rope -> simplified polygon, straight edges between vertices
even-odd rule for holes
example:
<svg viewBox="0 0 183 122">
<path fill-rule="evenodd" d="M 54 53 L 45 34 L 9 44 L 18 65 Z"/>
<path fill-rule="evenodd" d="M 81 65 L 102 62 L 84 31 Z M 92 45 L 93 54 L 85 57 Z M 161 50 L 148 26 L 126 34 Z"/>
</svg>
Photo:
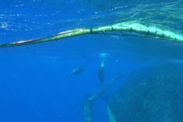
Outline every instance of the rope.
<svg viewBox="0 0 183 122">
<path fill-rule="evenodd" d="M 77 36 L 81 35 L 92 34 L 96 34 L 113 35 L 132 36 L 139 37 L 148 38 L 161 39 L 165 40 L 178 41 L 183 42 L 183 36 L 181 35 L 175 34 L 174 32 L 170 32 L 164 31 L 158 28 L 154 29 L 149 28 L 143 25 L 141 25 L 137 23 L 131 24 L 118 23 L 118 24 L 108 26 L 92 28 L 88 29 L 83 29 L 83 28 L 66 31 L 47 37 L 35 39 L 25 40 L 9 43 L 0 44 L 0 48 L 5 47 L 9 47 L 25 45 L 34 44 L 51 41 Z M 106 33 L 112 31 L 112 32 L 116 31 L 121 32 L 121 34 L 113 33 Z M 122 32 L 127 32 L 131 34 L 126 34 Z M 137 27 L 137 24 L 139 25 Z"/>
</svg>

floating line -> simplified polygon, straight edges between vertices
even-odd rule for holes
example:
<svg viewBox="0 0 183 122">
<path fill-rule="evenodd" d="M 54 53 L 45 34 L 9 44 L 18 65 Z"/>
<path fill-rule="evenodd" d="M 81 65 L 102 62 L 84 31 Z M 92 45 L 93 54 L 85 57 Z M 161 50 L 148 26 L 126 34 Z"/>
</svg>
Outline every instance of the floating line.
<svg viewBox="0 0 183 122">
<path fill-rule="evenodd" d="M 6 43 L 0 44 L 0 48 L 5 47 L 9 47 L 20 46 L 25 45 L 34 44 L 51 41 L 67 38 L 82 35 L 91 34 L 95 34 L 112 35 L 131 36 L 141 37 L 150 38 L 161 39 L 165 40 L 178 41 L 183 42 L 183 37 L 180 35 L 176 34 L 173 32 L 166 32 L 158 28 L 154 29 L 149 28 L 143 25 L 131 24 L 118 23 L 113 25 L 107 26 L 98 27 L 87 29 L 84 28 L 76 29 L 71 30 L 58 33 L 58 34 L 47 37 L 35 39 L 25 40 L 10 43 Z M 113 34 L 106 32 L 112 32 L 110 31 L 115 32 L 113 31 L 118 31 L 122 33 L 123 34 L 117 34 L 113 33 Z M 122 32 L 127 32 L 131 34 L 125 34 Z"/>
</svg>

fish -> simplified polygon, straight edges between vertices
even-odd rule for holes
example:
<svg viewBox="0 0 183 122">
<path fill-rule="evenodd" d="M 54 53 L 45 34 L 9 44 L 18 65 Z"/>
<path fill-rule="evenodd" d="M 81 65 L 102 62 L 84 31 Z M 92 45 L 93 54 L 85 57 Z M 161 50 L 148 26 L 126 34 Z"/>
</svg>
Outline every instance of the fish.
<svg viewBox="0 0 183 122">
<path fill-rule="evenodd" d="M 81 73 L 83 70 L 84 72 L 84 70 L 86 66 L 87 65 L 84 65 L 80 66 L 76 68 L 69 73 L 70 74 L 66 76 L 67 79 L 71 76 Z"/>
<path fill-rule="evenodd" d="M 101 85 L 102 85 L 104 81 L 105 75 L 104 69 L 105 59 L 104 59 L 100 65 L 98 69 L 98 74 L 100 81 Z"/>
</svg>

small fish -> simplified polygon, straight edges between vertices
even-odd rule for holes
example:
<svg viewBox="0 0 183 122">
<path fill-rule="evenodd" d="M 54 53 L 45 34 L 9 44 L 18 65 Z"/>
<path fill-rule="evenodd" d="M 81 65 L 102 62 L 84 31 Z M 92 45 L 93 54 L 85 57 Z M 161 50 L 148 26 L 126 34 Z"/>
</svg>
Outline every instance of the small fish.
<svg viewBox="0 0 183 122">
<path fill-rule="evenodd" d="M 100 65 L 98 69 L 98 73 L 101 85 L 102 84 L 103 84 L 105 76 L 104 68 L 105 58 Z"/>
<path fill-rule="evenodd" d="M 81 66 L 80 66 L 70 72 L 69 75 L 66 76 L 67 79 L 71 76 L 75 75 L 83 71 L 84 71 L 84 70 L 86 66 L 87 65 L 83 65 Z"/>
</svg>

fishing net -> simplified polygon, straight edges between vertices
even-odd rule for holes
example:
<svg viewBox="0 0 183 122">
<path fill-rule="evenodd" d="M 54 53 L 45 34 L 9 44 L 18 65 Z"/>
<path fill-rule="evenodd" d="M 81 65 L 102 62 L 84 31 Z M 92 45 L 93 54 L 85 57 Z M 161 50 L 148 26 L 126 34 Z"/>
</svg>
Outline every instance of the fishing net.
<svg viewBox="0 0 183 122">
<path fill-rule="evenodd" d="M 183 97 L 183 91 L 182 87 L 183 85 L 183 81 L 182 83 L 183 78 L 181 73 L 183 68 L 183 64 L 166 64 L 152 67 L 145 71 L 140 71 L 136 75 L 131 77 L 127 79 L 123 85 L 114 93 L 105 98 L 108 106 L 111 122 L 137 122 L 137 121 L 141 122 L 145 121 L 152 122 L 178 122 L 183 119 L 182 115 L 183 113 L 182 109 L 183 105 L 182 103 Z M 175 70 L 176 67 L 176 72 Z"/>
</svg>

